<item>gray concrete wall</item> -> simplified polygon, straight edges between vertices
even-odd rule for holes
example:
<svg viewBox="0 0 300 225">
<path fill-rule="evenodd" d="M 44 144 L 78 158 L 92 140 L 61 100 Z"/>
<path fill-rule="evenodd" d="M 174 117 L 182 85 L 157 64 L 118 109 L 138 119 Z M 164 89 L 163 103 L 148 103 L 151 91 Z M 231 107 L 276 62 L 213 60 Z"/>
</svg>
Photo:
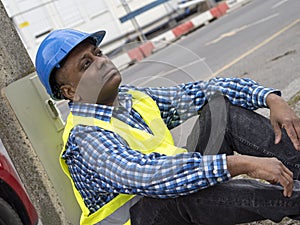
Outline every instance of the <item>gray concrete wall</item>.
<svg viewBox="0 0 300 225">
<path fill-rule="evenodd" d="M 0 106 L 0 137 L 14 164 L 21 178 L 30 197 L 38 212 L 40 219 L 44 225 L 52 225 L 67 224 L 64 213 L 58 198 L 49 180 L 47 175 L 38 158 L 27 137 L 19 123 L 15 115 L 5 97 L 3 90 L 6 86 L 22 77 L 26 76 L 34 71 L 34 66 L 29 57 L 10 19 L 7 15 L 2 3 L 0 1 L 0 87 L 1 91 Z"/>
</svg>

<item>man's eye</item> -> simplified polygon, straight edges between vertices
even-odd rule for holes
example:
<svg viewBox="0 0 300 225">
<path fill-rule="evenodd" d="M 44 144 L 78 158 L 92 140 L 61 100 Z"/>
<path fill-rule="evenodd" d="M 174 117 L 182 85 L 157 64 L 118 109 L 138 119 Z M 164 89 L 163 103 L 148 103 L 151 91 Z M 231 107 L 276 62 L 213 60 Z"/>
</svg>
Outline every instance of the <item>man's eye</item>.
<svg viewBox="0 0 300 225">
<path fill-rule="evenodd" d="M 101 57 L 103 54 L 101 50 L 98 50 L 95 55 Z"/>
<path fill-rule="evenodd" d="M 91 63 L 90 60 L 86 60 L 86 62 L 85 60 L 82 66 L 82 69 L 85 70 L 89 67 Z"/>
</svg>

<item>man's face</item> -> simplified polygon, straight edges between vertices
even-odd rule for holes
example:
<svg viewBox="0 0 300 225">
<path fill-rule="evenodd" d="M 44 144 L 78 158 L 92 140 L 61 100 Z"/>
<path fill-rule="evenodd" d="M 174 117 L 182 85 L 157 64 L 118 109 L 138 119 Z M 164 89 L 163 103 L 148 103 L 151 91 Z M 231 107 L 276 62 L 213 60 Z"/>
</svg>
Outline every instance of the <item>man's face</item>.
<svg viewBox="0 0 300 225">
<path fill-rule="evenodd" d="M 74 101 L 89 103 L 95 103 L 99 104 L 112 105 L 118 93 L 118 89 L 121 81 L 121 76 L 118 70 L 108 57 L 102 54 L 101 50 L 94 45 L 93 45 L 91 41 L 84 41 L 72 50 L 72 51 L 68 56 L 62 68 L 57 71 L 56 78 L 61 85 L 61 90 L 66 97 Z"/>
</svg>

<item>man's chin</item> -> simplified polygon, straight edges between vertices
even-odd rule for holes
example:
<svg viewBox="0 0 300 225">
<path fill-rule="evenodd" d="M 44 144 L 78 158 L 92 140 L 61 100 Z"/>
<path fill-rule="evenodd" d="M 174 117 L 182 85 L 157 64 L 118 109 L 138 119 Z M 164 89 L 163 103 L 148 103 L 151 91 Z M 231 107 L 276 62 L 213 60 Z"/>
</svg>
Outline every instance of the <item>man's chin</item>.
<svg viewBox="0 0 300 225">
<path fill-rule="evenodd" d="M 102 89 L 99 95 L 97 100 L 97 104 L 108 105 L 113 105 L 114 102 L 118 95 L 119 86 L 121 82 L 121 78 L 118 83 L 114 86 L 112 87 L 111 85 L 109 88 L 108 84 Z"/>
</svg>

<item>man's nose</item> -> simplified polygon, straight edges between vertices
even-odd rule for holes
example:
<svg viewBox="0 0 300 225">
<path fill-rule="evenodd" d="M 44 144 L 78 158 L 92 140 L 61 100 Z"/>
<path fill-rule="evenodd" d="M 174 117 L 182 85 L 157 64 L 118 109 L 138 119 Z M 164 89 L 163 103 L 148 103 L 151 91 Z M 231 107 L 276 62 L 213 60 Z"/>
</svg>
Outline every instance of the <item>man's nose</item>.
<svg viewBox="0 0 300 225">
<path fill-rule="evenodd" d="M 97 69 L 101 69 L 102 67 L 107 61 L 106 57 L 102 56 L 94 56 L 94 63 L 96 64 L 97 68 Z"/>
</svg>

